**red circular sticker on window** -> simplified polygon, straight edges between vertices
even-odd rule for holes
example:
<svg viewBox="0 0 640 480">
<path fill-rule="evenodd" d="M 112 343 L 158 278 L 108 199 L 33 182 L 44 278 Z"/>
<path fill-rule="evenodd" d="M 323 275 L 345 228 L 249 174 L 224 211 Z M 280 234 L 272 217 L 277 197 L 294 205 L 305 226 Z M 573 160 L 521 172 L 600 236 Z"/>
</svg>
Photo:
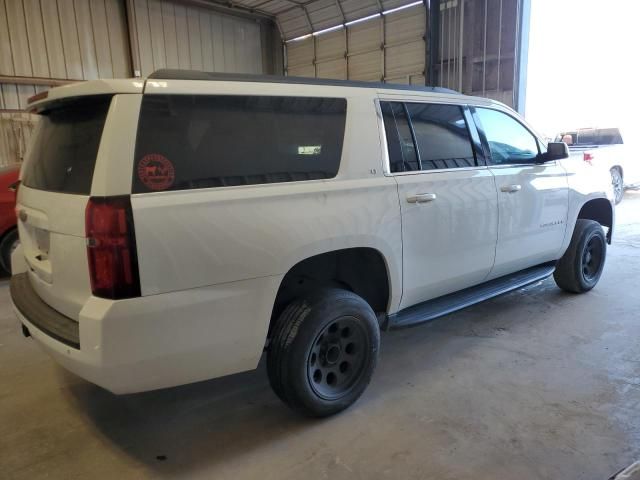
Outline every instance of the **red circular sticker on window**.
<svg viewBox="0 0 640 480">
<path fill-rule="evenodd" d="M 138 176 L 141 181 L 149 190 L 160 191 L 169 189 L 173 185 L 175 178 L 175 173 L 173 165 L 167 158 L 159 154 L 147 154 L 142 158 L 138 164 L 137 170 Z"/>
</svg>

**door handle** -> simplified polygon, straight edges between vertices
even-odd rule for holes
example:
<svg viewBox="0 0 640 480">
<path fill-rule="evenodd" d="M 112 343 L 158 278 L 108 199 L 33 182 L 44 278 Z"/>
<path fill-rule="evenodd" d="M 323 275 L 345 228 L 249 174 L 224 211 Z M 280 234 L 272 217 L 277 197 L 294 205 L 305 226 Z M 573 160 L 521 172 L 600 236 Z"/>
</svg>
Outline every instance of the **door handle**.
<svg viewBox="0 0 640 480">
<path fill-rule="evenodd" d="M 422 194 L 418 194 L 411 196 L 407 197 L 407 202 L 410 203 L 425 203 L 429 202 L 434 201 L 437 197 L 435 193 L 420 193 Z"/>
<path fill-rule="evenodd" d="M 513 184 L 515 185 L 506 185 L 501 187 L 501 191 L 507 193 L 514 193 L 520 191 L 522 187 L 520 186 L 522 185 Z"/>
</svg>

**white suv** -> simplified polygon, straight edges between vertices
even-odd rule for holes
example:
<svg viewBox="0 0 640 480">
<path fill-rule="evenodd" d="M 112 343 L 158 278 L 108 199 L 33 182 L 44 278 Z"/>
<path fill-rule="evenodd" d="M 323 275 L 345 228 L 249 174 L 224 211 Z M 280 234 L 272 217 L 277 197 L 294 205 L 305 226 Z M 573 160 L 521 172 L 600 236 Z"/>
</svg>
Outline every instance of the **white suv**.
<svg viewBox="0 0 640 480">
<path fill-rule="evenodd" d="M 545 144 L 514 111 L 492 100 L 464 96 L 448 90 L 308 79 L 242 76 L 164 70 L 144 80 L 100 80 L 56 88 L 33 99 L 31 105 L 42 117 L 31 151 L 23 167 L 17 205 L 20 245 L 13 255 L 12 300 L 25 334 L 34 338 L 56 361 L 80 376 L 118 394 L 169 387 L 254 369 L 266 348 L 269 378 L 276 394 L 290 406 L 314 416 L 330 415 L 352 404 L 366 388 L 377 362 L 380 330 L 417 324 L 553 275 L 561 289 L 579 293 L 591 289 L 600 278 L 613 225 L 612 191 L 608 179 L 599 184 L 590 176 L 568 171 L 557 161 L 568 156 L 565 143 Z"/>
</svg>

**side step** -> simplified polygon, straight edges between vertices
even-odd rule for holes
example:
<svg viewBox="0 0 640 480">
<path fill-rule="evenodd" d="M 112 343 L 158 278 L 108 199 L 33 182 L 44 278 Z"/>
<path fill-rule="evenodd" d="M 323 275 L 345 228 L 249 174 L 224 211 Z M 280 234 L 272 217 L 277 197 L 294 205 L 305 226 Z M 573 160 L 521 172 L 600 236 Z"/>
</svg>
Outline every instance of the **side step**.
<svg viewBox="0 0 640 480">
<path fill-rule="evenodd" d="M 555 262 L 526 269 L 516 273 L 501 277 L 467 289 L 433 299 L 405 309 L 395 314 L 388 316 L 387 329 L 394 329 L 407 327 L 429 321 L 475 304 L 537 282 L 550 276 L 555 271 Z"/>
</svg>

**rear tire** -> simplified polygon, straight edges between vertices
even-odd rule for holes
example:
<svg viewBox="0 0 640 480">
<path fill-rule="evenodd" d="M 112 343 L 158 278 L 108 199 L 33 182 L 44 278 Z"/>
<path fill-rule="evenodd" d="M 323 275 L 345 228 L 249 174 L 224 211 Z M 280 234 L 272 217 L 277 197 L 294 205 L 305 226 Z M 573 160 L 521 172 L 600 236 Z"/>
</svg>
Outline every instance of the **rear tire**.
<svg viewBox="0 0 640 480">
<path fill-rule="evenodd" d="M 623 177 L 621 171 L 618 167 L 615 167 L 610 170 L 611 178 L 614 194 L 614 201 L 616 205 L 620 203 L 624 196 L 624 182 Z"/>
<path fill-rule="evenodd" d="M 11 274 L 11 255 L 19 243 L 19 239 L 17 229 L 13 229 L 6 234 L 0 243 L 0 265 L 7 273 Z"/>
<path fill-rule="evenodd" d="M 578 219 L 573 234 L 570 245 L 564 255 L 557 263 L 554 278 L 558 286 L 566 291 L 574 293 L 583 293 L 592 289 L 598 282 L 605 264 L 607 243 L 603 228 L 600 224 L 592 220 Z"/>
<path fill-rule="evenodd" d="M 324 289 L 304 298 L 298 299 L 288 305 L 277 320 L 273 329 L 267 359 L 267 367 L 269 380 L 274 391 L 287 405 L 309 416 L 322 417 L 340 412 L 355 402 L 367 387 L 377 363 L 380 337 L 378 321 L 371 307 L 360 297 L 349 291 L 338 289 Z"/>
</svg>

